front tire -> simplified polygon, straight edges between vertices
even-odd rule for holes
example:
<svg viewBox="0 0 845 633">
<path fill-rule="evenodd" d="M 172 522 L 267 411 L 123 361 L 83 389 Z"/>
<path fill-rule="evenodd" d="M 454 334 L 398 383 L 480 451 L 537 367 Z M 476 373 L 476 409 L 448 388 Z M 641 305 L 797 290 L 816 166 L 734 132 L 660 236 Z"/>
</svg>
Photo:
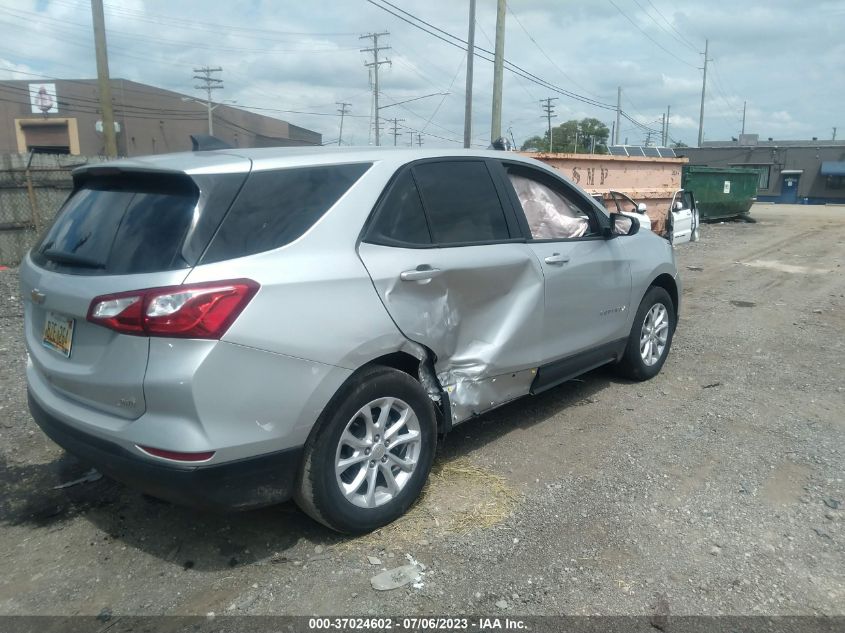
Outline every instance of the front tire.
<svg viewBox="0 0 845 633">
<path fill-rule="evenodd" d="M 294 498 L 302 510 L 331 529 L 346 533 L 366 533 L 388 524 L 404 514 L 419 495 L 429 474 L 433 460 L 437 437 L 436 419 L 433 404 L 418 382 L 406 373 L 386 367 L 373 367 L 363 371 L 342 388 L 325 409 L 306 444 L 303 464 Z"/>
<path fill-rule="evenodd" d="M 637 311 L 623 356 L 617 367 L 619 373 L 626 378 L 639 381 L 651 379 L 659 373 L 669 353 L 676 324 L 676 318 L 674 305 L 669 294 L 664 288 L 653 286 L 646 292 Z"/>
</svg>

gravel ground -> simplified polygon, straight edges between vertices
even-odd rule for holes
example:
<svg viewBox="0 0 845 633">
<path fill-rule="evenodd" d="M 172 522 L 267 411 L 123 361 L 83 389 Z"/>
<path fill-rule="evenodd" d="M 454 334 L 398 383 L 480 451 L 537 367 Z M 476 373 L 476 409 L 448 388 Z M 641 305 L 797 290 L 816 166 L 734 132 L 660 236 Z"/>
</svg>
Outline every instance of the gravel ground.
<svg viewBox="0 0 845 633">
<path fill-rule="evenodd" d="M 841 615 L 845 613 L 845 472 L 845 396 L 843 384 L 845 281 L 845 208 L 756 206 L 757 224 L 729 223 L 703 226 L 701 241 L 676 249 L 685 284 L 681 322 L 664 372 L 650 382 L 633 385 L 602 369 L 537 397 L 523 399 L 457 429 L 440 450 L 436 470 L 423 499 L 408 517 L 376 534 L 350 540 L 314 524 L 291 504 L 240 514 L 200 514 L 151 499 L 105 479 L 54 490 L 89 471 L 46 439 L 26 412 L 21 309 L 15 270 L 0 271 L 0 580 L 0 614 L 179 614 L 577 614 L 650 614 Z M 421 583 L 385 592 L 373 591 L 369 579 L 380 571 L 407 563 L 408 554 L 427 566 Z"/>
</svg>

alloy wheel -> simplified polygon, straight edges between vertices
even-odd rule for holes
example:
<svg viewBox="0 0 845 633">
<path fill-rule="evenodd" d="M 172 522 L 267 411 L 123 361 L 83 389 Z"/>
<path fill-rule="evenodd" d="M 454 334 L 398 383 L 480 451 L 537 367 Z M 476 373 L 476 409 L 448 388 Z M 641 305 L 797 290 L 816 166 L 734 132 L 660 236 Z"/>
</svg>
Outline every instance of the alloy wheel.
<svg viewBox="0 0 845 633">
<path fill-rule="evenodd" d="M 656 303 L 647 313 L 642 326 L 640 338 L 640 354 L 645 365 L 652 366 L 658 362 L 665 351 L 669 332 L 669 316 L 667 308 L 661 303 Z"/>
<path fill-rule="evenodd" d="M 411 407 L 401 399 L 385 397 L 371 401 L 356 412 L 346 425 L 337 446 L 335 460 L 335 473 L 337 485 L 345 498 L 358 507 L 373 508 L 389 502 L 399 494 L 411 479 L 417 466 L 421 448 L 421 434 L 419 420 Z"/>
</svg>

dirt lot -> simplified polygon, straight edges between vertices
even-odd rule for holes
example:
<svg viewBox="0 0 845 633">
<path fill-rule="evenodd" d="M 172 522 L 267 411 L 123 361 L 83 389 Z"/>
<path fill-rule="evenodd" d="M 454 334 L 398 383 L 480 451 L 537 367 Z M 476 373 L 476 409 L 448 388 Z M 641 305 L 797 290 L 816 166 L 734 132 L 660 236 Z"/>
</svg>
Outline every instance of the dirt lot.
<svg viewBox="0 0 845 633">
<path fill-rule="evenodd" d="M 21 310 L 15 270 L 0 273 L 0 614 L 183 614 L 583 614 L 644 614 L 668 607 L 673 614 L 845 614 L 845 335 L 845 208 L 757 206 L 757 224 L 728 223 L 704 226 L 701 241 L 676 249 L 685 284 L 682 315 L 672 352 L 660 376 L 645 384 L 626 383 L 602 369 L 538 397 L 522 400 L 459 428 L 447 438 L 424 498 L 408 517 L 372 536 L 345 539 L 313 523 L 291 504 L 238 515 L 204 515 L 159 502 L 103 479 L 54 490 L 88 471 L 45 438 L 26 411 Z M 376 593 L 369 584 L 373 574 L 406 563 L 406 553 L 428 566 L 421 586 Z"/>
</svg>

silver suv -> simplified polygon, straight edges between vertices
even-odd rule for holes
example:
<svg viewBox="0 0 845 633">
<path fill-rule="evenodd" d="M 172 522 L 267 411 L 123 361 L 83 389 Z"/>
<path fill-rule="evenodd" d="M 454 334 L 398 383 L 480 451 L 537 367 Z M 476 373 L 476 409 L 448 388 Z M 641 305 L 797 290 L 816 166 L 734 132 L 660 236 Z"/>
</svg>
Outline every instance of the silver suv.
<svg viewBox="0 0 845 633">
<path fill-rule="evenodd" d="M 50 227 L 21 264 L 30 409 L 35 420 L 55 442 L 108 475 L 155 496 L 196 506 L 246 509 L 294 498 L 304 511 L 327 526 L 345 532 L 370 531 L 402 515 L 419 494 L 431 469 L 437 437 L 471 418 L 527 394 L 537 394 L 594 367 L 613 362 L 630 379 L 645 380 L 659 373 L 670 348 L 679 308 L 680 286 L 671 245 L 624 215 L 611 214 L 548 166 L 512 153 L 427 150 L 337 150 L 289 148 L 201 152 L 122 160 L 76 170 L 73 191 Z"/>
</svg>

